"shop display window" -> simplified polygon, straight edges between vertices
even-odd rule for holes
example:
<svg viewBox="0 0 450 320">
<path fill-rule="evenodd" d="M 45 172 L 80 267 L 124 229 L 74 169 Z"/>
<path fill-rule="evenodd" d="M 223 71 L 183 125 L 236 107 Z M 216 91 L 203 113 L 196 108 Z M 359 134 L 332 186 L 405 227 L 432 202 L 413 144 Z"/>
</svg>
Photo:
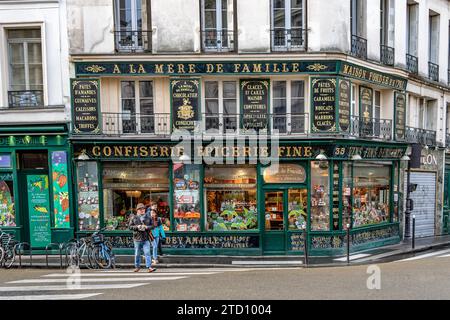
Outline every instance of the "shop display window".
<svg viewBox="0 0 450 320">
<path fill-rule="evenodd" d="M 343 176 L 342 179 L 342 195 L 341 193 L 342 199 L 342 225 L 344 229 L 348 226 L 347 225 L 351 226 L 352 207 L 352 168 L 351 163 L 344 161 L 342 171 Z"/>
<path fill-rule="evenodd" d="M 205 198 L 207 214 L 206 221 L 206 229 L 209 231 L 225 231 L 254 230 L 258 228 L 257 210 L 256 181 L 256 168 L 247 166 L 231 167 L 217 166 L 205 167 L 204 187 L 205 189 Z"/>
<path fill-rule="evenodd" d="M 102 177 L 103 185 L 103 193 L 104 221 L 105 225 L 108 230 L 128 230 L 128 222 L 131 215 L 136 214 L 136 207 L 138 203 L 143 203 L 146 207 L 148 213 L 151 205 L 157 204 L 157 212 L 163 223 L 163 227 L 166 231 L 170 230 L 169 184 L 169 169 L 168 164 L 164 163 L 140 162 L 111 162 L 103 164 L 103 173 Z"/>
<path fill-rule="evenodd" d="M 78 198 L 78 222 L 80 231 L 97 230 L 100 228 L 99 211 L 99 192 L 98 177 L 97 162 L 88 161 L 79 161 L 77 164 L 77 176 Z"/>
<path fill-rule="evenodd" d="M 301 230 L 304 224 L 306 226 L 307 216 L 307 189 L 288 189 L 288 226 L 289 230 Z"/>
<path fill-rule="evenodd" d="M 200 223 L 201 219 L 200 208 L 200 173 L 201 167 L 200 165 L 180 164 L 173 164 L 174 210 L 174 225 L 176 231 L 200 231 Z"/>
<path fill-rule="evenodd" d="M 12 168 L 12 159 L 10 154 L 0 154 L 0 168 Z"/>
<path fill-rule="evenodd" d="M 4 180 L 0 178 L 0 226 L 5 227 L 12 227 L 16 226 L 15 212 L 14 201 L 14 197 L 13 180 Z"/>
<path fill-rule="evenodd" d="M 381 223 L 389 221 L 390 191 L 390 166 L 371 163 L 362 163 L 354 164 L 353 173 L 353 227 L 358 227 Z"/>
<path fill-rule="evenodd" d="M 330 227 L 330 187 L 329 164 L 327 161 L 315 161 L 311 163 L 311 231 L 328 231 Z"/>
</svg>

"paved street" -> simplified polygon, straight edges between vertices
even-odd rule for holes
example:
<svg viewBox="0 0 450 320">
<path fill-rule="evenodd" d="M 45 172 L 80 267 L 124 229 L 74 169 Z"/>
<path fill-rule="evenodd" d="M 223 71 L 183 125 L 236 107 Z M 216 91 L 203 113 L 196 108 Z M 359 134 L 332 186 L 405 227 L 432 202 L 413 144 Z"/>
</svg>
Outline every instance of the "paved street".
<svg viewBox="0 0 450 320">
<path fill-rule="evenodd" d="M 238 300 L 255 299 L 297 299 L 301 300 L 310 299 L 450 299 L 450 249 L 442 249 L 390 262 L 377 264 L 381 273 L 379 289 L 368 290 L 367 285 L 368 279 L 372 274 L 367 273 L 369 265 L 358 265 L 346 267 L 309 268 L 206 268 L 160 269 L 150 274 L 143 270 L 138 274 L 125 269 L 105 271 L 82 270 L 81 277 L 54 269 L 25 269 L 1 270 L 0 275 L 0 299 L 123 299 L 202 299 L 234 299 Z M 370 282 L 376 287 L 377 282 Z"/>
</svg>

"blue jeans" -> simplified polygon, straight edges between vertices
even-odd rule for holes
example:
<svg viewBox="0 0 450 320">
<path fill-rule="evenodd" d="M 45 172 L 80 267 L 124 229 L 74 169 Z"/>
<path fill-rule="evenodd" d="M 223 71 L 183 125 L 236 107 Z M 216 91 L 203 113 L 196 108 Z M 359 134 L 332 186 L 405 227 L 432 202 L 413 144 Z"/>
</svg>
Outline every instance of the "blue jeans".
<svg viewBox="0 0 450 320">
<path fill-rule="evenodd" d="M 159 246 L 160 237 L 155 237 L 155 238 L 152 242 L 152 253 L 153 259 L 157 260 L 158 244 Z"/>
<path fill-rule="evenodd" d="M 140 268 L 141 258 L 141 250 L 143 250 L 145 258 L 146 265 L 147 269 L 151 267 L 151 262 L 150 241 L 134 241 L 135 253 L 135 266 L 136 268 Z"/>
</svg>

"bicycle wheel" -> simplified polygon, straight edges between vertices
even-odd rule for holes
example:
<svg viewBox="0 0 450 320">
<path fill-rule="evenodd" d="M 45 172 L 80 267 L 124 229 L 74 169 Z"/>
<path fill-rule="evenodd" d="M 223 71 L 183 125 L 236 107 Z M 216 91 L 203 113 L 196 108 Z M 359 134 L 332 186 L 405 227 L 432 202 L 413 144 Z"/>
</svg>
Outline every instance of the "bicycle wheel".
<svg viewBox="0 0 450 320">
<path fill-rule="evenodd" d="M 111 258 L 104 245 L 94 246 L 94 252 L 93 254 L 95 261 L 99 267 L 99 268 L 106 269 L 111 267 Z"/>
<path fill-rule="evenodd" d="M 98 267 L 98 266 L 95 260 L 94 253 L 94 246 L 91 244 L 89 244 L 86 249 L 87 262 L 86 265 L 89 269 L 97 269 Z"/>
<path fill-rule="evenodd" d="M 116 263 L 116 259 L 115 255 L 113 251 L 113 247 L 111 243 L 109 241 L 105 241 L 104 244 L 106 248 L 111 259 L 111 267 L 114 268 L 115 268 Z"/>
<path fill-rule="evenodd" d="M 3 247 L 0 246 L 0 267 L 3 266 L 4 262 L 5 251 Z"/>
<path fill-rule="evenodd" d="M 68 261 L 68 266 L 75 267 L 79 267 L 80 259 L 79 260 L 78 246 L 76 243 L 72 243 L 67 246 L 66 250 Z"/>
<path fill-rule="evenodd" d="M 15 249 L 13 246 L 9 246 L 11 247 L 6 248 L 4 257 L 3 262 L 4 260 L 4 267 L 8 269 L 11 268 L 15 261 L 16 251 L 15 253 Z"/>
</svg>

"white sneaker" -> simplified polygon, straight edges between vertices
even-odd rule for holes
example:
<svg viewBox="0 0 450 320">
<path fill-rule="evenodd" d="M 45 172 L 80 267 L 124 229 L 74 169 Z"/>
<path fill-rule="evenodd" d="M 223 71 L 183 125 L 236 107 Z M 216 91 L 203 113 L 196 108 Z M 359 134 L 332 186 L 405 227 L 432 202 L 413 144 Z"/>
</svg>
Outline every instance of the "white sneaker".
<svg viewBox="0 0 450 320">
<path fill-rule="evenodd" d="M 158 262 L 158 260 L 153 259 L 152 262 L 152 264 L 157 264 Z"/>
</svg>

